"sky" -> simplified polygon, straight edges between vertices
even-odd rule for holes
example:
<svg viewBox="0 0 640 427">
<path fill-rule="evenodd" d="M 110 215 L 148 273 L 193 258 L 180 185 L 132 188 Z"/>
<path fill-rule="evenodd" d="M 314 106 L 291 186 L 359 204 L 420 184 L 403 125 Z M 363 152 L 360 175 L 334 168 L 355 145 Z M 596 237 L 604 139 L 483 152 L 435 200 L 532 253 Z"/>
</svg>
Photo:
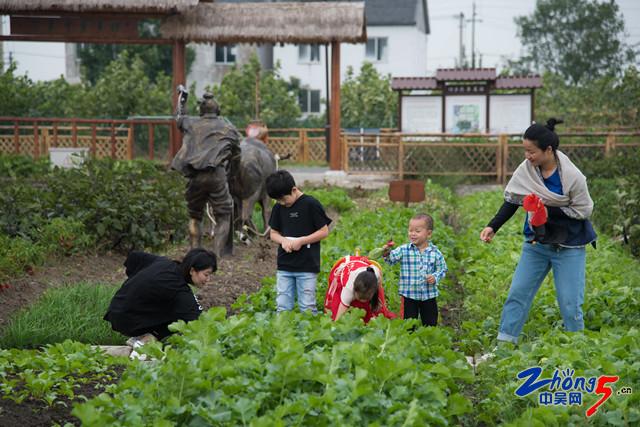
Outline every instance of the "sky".
<svg viewBox="0 0 640 427">
<path fill-rule="evenodd" d="M 476 61 L 484 67 L 501 67 L 505 62 L 505 58 L 514 59 L 520 56 L 521 46 L 514 20 L 515 16 L 530 15 L 535 7 L 535 0 L 476 0 L 476 17 L 480 22 L 476 22 L 476 50 L 479 54 Z M 437 68 L 453 68 L 459 55 L 459 15 L 462 11 L 466 20 L 471 19 L 473 0 L 429 0 L 428 4 L 430 19 L 431 33 L 428 38 L 428 56 L 427 60 L 428 74 L 434 73 Z M 26 73 L 32 80 L 51 80 L 63 75 L 65 70 L 64 53 L 64 43 L 4 42 L 3 51 L 4 61 L 7 65 L 10 55 L 18 64 L 18 74 Z M 640 0 L 617 0 L 624 18 L 627 35 L 626 42 L 640 50 Z M 471 55 L 471 22 L 465 22 L 463 38 L 467 55 Z M 3 34 L 8 32 L 8 17 L 2 19 Z"/>
</svg>

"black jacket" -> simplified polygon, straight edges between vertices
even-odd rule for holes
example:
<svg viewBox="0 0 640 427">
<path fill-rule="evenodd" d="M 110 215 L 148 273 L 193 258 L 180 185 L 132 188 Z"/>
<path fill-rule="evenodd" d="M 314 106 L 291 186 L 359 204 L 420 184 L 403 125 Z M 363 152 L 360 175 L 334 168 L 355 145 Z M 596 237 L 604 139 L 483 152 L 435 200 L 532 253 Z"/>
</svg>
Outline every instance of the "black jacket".
<svg viewBox="0 0 640 427">
<path fill-rule="evenodd" d="M 180 320 L 190 321 L 198 318 L 202 310 L 188 284 L 180 271 L 179 264 L 166 258 L 142 252 L 131 252 L 124 263 L 128 278 L 114 296 L 103 319 L 110 322 L 114 330 L 128 336 L 136 336 L 147 332 L 154 327 L 171 323 Z"/>
</svg>

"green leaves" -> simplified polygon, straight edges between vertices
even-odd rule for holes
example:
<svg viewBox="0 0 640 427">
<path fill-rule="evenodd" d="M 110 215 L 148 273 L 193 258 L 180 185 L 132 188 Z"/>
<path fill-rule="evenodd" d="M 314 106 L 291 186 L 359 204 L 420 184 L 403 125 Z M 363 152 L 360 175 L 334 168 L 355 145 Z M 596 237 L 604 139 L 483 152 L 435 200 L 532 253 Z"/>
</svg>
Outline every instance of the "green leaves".
<svg viewBox="0 0 640 427">
<path fill-rule="evenodd" d="M 397 95 L 391 90 L 390 81 L 390 76 L 381 76 L 372 64 L 365 62 L 360 69 L 360 74 L 356 76 L 350 66 L 347 71 L 347 77 L 341 86 L 341 108 L 342 126 L 346 128 L 396 128 L 397 110 Z"/>
<path fill-rule="evenodd" d="M 61 343 L 44 347 L 41 351 L 29 350 L 0 350 L 0 376 L 3 384 L 0 390 L 3 398 L 11 399 L 18 403 L 28 399 L 37 399 L 50 406 L 61 402 L 61 398 L 72 400 L 81 397 L 75 391 L 83 384 L 94 384 L 98 387 L 103 387 L 112 381 L 116 374 L 113 368 L 118 361 L 87 345 L 68 341 Z"/>
<path fill-rule="evenodd" d="M 258 118 L 262 120 L 271 128 L 292 127 L 301 113 L 297 100 L 297 94 L 290 92 L 286 81 L 280 77 L 278 64 L 274 70 L 262 70 L 257 56 L 253 55 L 246 64 L 239 68 L 235 67 L 223 77 L 221 84 L 212 89 L 221 107 L 221 112 L 225 116 L 241 130 L 252 120 Z M 259 85 L 259 117 L 255 117 L 256 113 L 256 84 L 257 80 Z"/>
<path fill-rule="evenodd" d="M 75 413 L 84 423 L 126 425 L 143 418 L 147 424 L 170 422 L 185 425 L 219 424 L 232 425 L 265 425 L 281 419 L 285 424 L 324 425 L 339 420 L 348 425 L 364 425 L 384 421 L 385 425 L 422 425 L 425 413 L 438 424 L 455 423 L 457 417 L 470 411 L 470 404 L 460 393 L 459 382 L 470 381 L 470 370 L 461 354 L 451 351 L 451 336 L 443 329 L 425 328 L 412 332 L 412 324 L 379 318 L 364 326 L 358 313 L 350 312 L 336 324 L 327 316 L 314 316 L 292 312 L 277 314 L 273 312 L 233 316 L 225 320 L 223 309 L 213 309 L 194 322 L 177 325 L 183 334 L 172 337 L 162 356 L 162 363 L 140 365 L 127 372 L 111 397 L 102 396 L 78 407 Z M 115 421 L 110 414 L 123 414 Z"/>
<path fill-rule="evenodd" d="M 625 27 L 623 18 L 616 2 L 598 2 L 586 0 L 542 0 L 537 2 L 533 15 L 517 17 L 515 21 L 519 28 L 518 33 L 528 53 L 522 61 L 536 67 L 557 72 L 574 84 L 579 84 L 596 77 L 619 72 L 622 65 L 632 62 L 634 58 L 633 50 L 624 44 L 623 40 Z"/>
</svg>

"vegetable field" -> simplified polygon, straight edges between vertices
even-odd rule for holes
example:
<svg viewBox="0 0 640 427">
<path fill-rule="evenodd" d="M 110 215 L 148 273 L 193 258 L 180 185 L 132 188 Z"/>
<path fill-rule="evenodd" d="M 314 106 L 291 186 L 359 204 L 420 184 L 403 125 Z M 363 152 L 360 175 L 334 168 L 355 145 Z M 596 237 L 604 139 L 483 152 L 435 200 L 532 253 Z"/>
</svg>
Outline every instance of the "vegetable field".
<svg viewBox="0 0 640 427">
<path fill-rule="evenodd" d="M 45 407 L 68 406 L 84 426 L 325 426 L 526 425 L 537 426 L 596 425 L 631 426 L 640 424 L 640 287 L 640 263 L 605 235 L 600 236 L 597 250 L 587 248 L 587 278 L 584 309 L 586 331 L 578 333 L 564 333 L 551 276 L 545 280 L 534 302 L 519 345 L 497 345 L 496 336 L 502 308 L 520 252 L 523 217 L 519 214 L 503 227 L 490 245 L 480 241 L 478 234 L 502 202 L 501 193 L 480 193 L 461 198 L 438 186 L 426 184 L 427 201 L 405 208 L 387 201 L 384 191 L 353 201 L 343 190 L 327 189 L 307 192 L 339 211 L 339 219 L 322 247 L 322 269 L 317 290 L 318 307 L 322 306 L 328 273 L 335 261 L 359 248 L 365 254 L 392 239 L 399 244 L 407 241 L 406 228 L 411 215 L 424 211 L 435 216 L 434 242 L 445 256 L 450 272 L 440 288 L 441 323 L 435 328 L 422 328 L 415 322 L 377 318 L 365 326 L 354 309 L 334 324 L 327 315 L 275 314 L 274 276 L 263 277 L 260 291 L 240 298 L 235 306 L 239 313 L 229 316 L 223 308 L 212 308 L 194 322 L 173 324 L 176 333 L 164 347 L 154 342 L 143 349 L 153 360 L 147 363 L 106 357 L 87 345 L 69 341 L 36 350 L 0 349 L 0 392 L 3 398 L 19 403 L 31 399 Z M 539 388 L 525 396 L 515 394 L 527 380 L 517 374 L 538 366 L 541 370 L 540 380 L 558 375 L 558 388 L 549 390 L 551 404 L 547 400 L 546 388 Z M 385 290 L 391 310 L 398 311 L 397 283 L 399 266 L 383 268 Z M 605 386 L 613 392 L 589 418 L 585 413 L 606 394 L 594 386 L 601 376 L 619 377 Z M 88 400 L 77 396 L 90 383 L 96 390 Z M 492 352 L 493 356 L 481 361 L 479 356 Z"/>
</svg>

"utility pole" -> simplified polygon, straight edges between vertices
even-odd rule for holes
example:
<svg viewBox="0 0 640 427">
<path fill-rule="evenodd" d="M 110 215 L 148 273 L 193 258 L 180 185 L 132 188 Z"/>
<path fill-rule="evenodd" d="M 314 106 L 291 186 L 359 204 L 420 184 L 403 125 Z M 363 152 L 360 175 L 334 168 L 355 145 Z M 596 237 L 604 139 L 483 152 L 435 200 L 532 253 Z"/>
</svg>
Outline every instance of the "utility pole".
<svg viewBox="0 0 640 427">
<path fill-rule="evenodd" d="M 476 5 L 475 1 L 473 2 L 472 13 L 472 19 L 468 20 L 472 23 L 472 59 L 471 68 L 475 68 L 476 63 L 475 58 L 476 54 L 475 43 L 475 23 L 478 22 L 482 22 L 482 20 L 478 19 L 477 20 Z"/>
<path fill-rule="evenodd" d="M 458 17 L 459 19 L 459 62 L 458 66 L 461 68 L 465 67 L 465 59 L 464 46 L 463 42 L 464 38 L 463 34 L 464 24 L 464 13 L 460 11 L 460 14 L 456 16 L 455 14 L 454 17 Z"/>
<path fill-rule="evenodd" d="M 0 73 L 4 72 L 4 53 L 3 48 L 4 42 L 0 40 L 0 58 L 2 61 L 0 64 Z M 4 35 L 3 31 L 3 23 L 4 17 L 0 16 L 0 34 Z"/>
</svg>

